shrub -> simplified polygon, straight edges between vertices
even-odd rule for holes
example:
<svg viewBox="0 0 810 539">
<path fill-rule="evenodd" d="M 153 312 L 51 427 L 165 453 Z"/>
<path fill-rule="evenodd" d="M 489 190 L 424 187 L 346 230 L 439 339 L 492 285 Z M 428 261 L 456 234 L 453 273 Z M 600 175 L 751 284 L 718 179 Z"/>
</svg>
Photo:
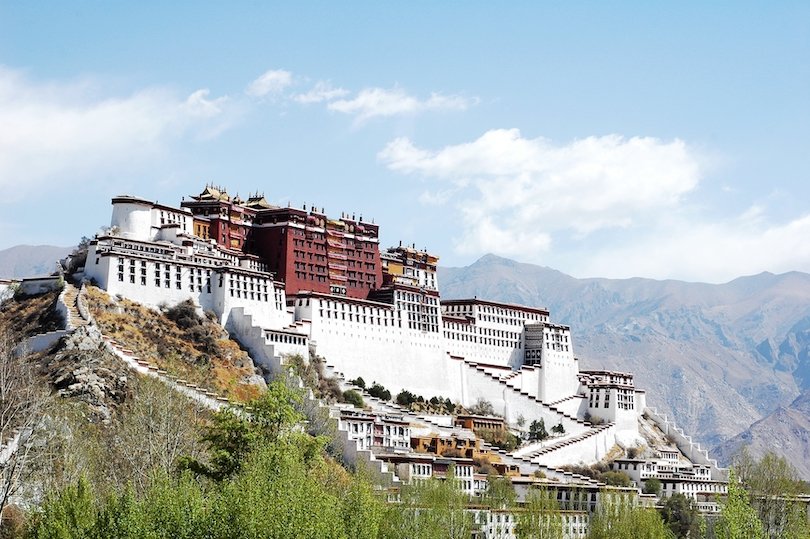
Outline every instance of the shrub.
<svg viewBox="0 0 810 539">
<path fill-rule="evenodd" d="M 166 309 L 165 312 L 166 317 L 173 321 L 179 327 L 183 329 L 188 329 L 202 324 L 202 319 L 197 313 L 196 308 L 192 300 L 188 299 L 179 303 L 172 307 Z"/>
<path fill-rule="evenodd" d="M 661 488 L 661 481 L 655 478 L 650 478 L 645 481 L 643 489 L 643 492 L 647 494 L 653 494 L 657 496 L 660 494 Z"/>
<path fill-rule="evenodd" d="M 547 431 L 545 427 L 544 420 L 540 419 L 539 421 L 535 420 L 530 424 L 529 431 L 529 441 L 540 441 L 545 440 L 549 436 Z"/>
<path fill-rule="evenodd" d="M 370 395 L 381 400 L 387 401 L 391 400 L 391 394 L 389 390 L 385 389 L 385 387 L 375 381 L 367 391 Z"/>
<path fill-rule="evenodd" d="M 607 471 L 600 475 L 599 479 L 608 485 L 613 486 L 627 487 L 631 486 L 631 479 L 626 473 L 618 471 Z"/>
<path fill-rule="evenodd" d="M 470 413 L 475 415 L 490 416 L 496 416 L 495 412 L 494 407 L 491 402 L 487 401 L 480 397 L 477 401 L 469 410 Z"/>
<path fill-rule="evenodd" d="M 365 405 L 362 397 L 360 393 L 354 390 L 348 390 L 342 393 L 343 401 L 352 405 L 357 408 L 363 408 Z"/>
<path fill-rule="evenodd" d="M 349 383 L 361 388 L 361 389 L 365 389 L 366 387 L 365 380 L 361 377 L 359 377 L 353 380 L 349 380 Z"/>
<path fill-rule="evenodd" d="M 410 406 L 412 403 L 417 402 L 417 396 L 409 391 L 403 389 L 400 393 L 397 394 L 396 399 L 396 403 L 402 406 Z"/>
<path fill-rule="evenodd" d="M 498 447 L 506 451 L 512 451 L 520 445 L 520 438 L 505 430 L 495 429 L 477 429 L 475 432 L 481 439 L 490 444 Z"/>
</svg>

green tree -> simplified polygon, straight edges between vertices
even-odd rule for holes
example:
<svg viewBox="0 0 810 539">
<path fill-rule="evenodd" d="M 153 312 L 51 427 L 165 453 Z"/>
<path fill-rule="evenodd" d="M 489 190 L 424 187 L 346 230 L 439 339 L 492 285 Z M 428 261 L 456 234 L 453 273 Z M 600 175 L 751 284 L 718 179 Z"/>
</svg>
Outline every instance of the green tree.
<svg viewBox="0 0 810 539">
<path fill-rule="evenodd" d="M 632 483 L 630 477 L 626 473 L 619 471 L 607 471 L 600 474 L 599 479 L 608 485 L 612 486 L 629 487 Z"/>
<path fill-rule="evenodd" d="M 397 394 L 396 399 L 396 403 L 402 406 L 408 407 L 413 403 L 417 401 L 417 396 L 409 391 L 403 389 L 400 393 Z"/>
<path fill-rule="evenodd" d="M 227 408 L 215 413 L 211 424 L 203 438 L 209 447 L 211 455 L 209 463 L 205 463 L 193 458 L 183 459 L 178 466 L 182 469 L 188 469 L 217 481 L 221 481 L 236 474 L 248 455 L 258 447 L 275 443 L 281 435 L 289 432 L 292 427 L 304 418 L 295 408 L 296 404 L 300 404 L 301 396 L 279 381 L 273 381 L 262 395 L 249 404 L 250 415 Z"/>
<path fill-rule="evenodd" d="M 565 431 L 564 427 L 561 422 L 560 423 L 556 425 L 551 429 L 553 433 L 561 434 L 561 435 L 565 433 Z"/>
<path fill-rule="evenodd" d="M 667 498 L 660 510 L 661 516 L 666 524 L 676 537 L 681 538 L 695 538 L 700 536 L 702 519 L 695 505 L 691 499 L 680 493 L 677 493 Z"/>
<path fill-rule="evenodd" d="M 511 480 L 507 477 L 496 475 L 489 475 L 487 479 L 487 489 L 482 498 L 483 504 L 491 508 L 500 510 L 511 508 L 515 504 L 516 498 L 515 490 Z"/>
<path fill-rule="evenodd" d="M 496 416 L 495 410 L 492 403 L 480 397 L 473 406 L 469 410 L 470 413 L 475 415 L 490 416 Z"/>
<path fill-rule="evenodd" d="M 810 532 L 807 517 L 802 512 L 803 505 L 797 501 L 797 496 L 806 492 L 806 485 L 801 481 L 795 468 L 786 459 L 768 451 L 759 461 L 753 457 L 745 447 L 733 458 L 733 467 L 741 482 L 749 493 L 751 504 L 757 513 L 767 536 L 773 538 L 790 537 L 790 538 L 807 536 Z"/>
<path fill-rule="evenodd" d="M 564 521 L 555 493 L 544 488 L 535 488 L 528 493 L 522 509 L 516 515 L 515 535 L 520 539 L 534 539 L 538 538 L 549 539 L 563 539 Z"/>
<path fill-rule="evenodd" d="M 717 539 L 763 539 L 767 536 L 755 509 L 751 505 L 748 498 L 748 494 L 738 482 L 733 468 L 729 473 L 728 490 L 728 495 L 722 506 L 721 515 L 714 528 Z"/>
<path fill-rule="evenodd" d="M 636 505 L 631 497 L 626 495 L 602 492 L 596 511 L 591 515 L 587 539 L 671 539 L 673 534 L 664 523 L 656 510 Z"/>
<path fill-rule="evenodd" d="M 343 400 L 357 408 L 363 408 L 365 404 L 362 397 L 358 391 L 352 390 L 347 390 L 343 392 Z"/>
<path fill-rule="evenodd" d="M 380 384 L 376 382 L 374 382 L 371 387 L 367 389 L 368 394 L 372 396 L 381 400 L 387 401 L 391 401 L 391 395 L 390 391 Z"/>
<path fill-rule="evenodd" d="M 62 491 L 48 496 L 45 501 L 39 513 L 34 518 L 29 536 L 33 539 L 83 539 L 91 536 L 90 534 L 95 524 L 96 516 L 95 498 L 90 485 L 86 478 L 81 477 L 75 485 L 71 485 Z"/>
<path fill-rule="evenodd" d="M 384 518 L 380 535 L 381 539 L 433 539 L 437 538 L 458 539 L 469 539 L 473 529 L 473 516 L 465 509 L 470 498 L 460 490 L 451 470 L 446 480 L 432 478 L 426 481 L 403 488 L 401 495 L 401 503 L 391 505 Z"/>
</svg>

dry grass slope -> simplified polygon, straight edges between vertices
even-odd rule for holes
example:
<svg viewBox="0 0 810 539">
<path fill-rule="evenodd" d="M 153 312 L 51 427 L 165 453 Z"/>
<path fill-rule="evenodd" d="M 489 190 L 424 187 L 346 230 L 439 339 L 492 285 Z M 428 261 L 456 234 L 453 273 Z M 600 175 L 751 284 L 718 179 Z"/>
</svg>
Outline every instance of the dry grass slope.
<svg viewBox="0 0 810 539">
<path fill-rule="evenodd" d="M 125 299 L 113 299 L 98 288 L 88 286 L 87 293 L 88 307 L 103 333 L 133 351 L 135 355 L 154 364 L 172 374 L 236 400 L 244 402 L 258 396 L 261 388 L 250 380 L 252 376 L 255 381 L 255 370 L 251 360 L 215 321 L 189 313 L 183 304 L 160 312 Z"/>
<path fill-rule="evenodd" d="M 54 307 L 60 291 L 54 291 L 35 296 L 24 296 L 11 298 L 0 304 L 0 327 L 16 338 L 23 338 L 60 329 L 63 323 L 61 316 L 57 314 Z"/>
</svg>

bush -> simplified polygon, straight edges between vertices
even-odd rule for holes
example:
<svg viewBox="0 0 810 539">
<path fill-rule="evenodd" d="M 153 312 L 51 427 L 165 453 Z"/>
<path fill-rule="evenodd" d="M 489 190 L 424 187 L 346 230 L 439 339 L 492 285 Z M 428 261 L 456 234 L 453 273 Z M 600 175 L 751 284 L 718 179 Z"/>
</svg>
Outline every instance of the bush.
<svg viewBox="0 0 810 539">
<path fill-rule="evenodd" d="M 599 478 L 600 480 L 610 486 L 629 487 L 632 483 L 630 477 L 626 473 L 618 471 L 609 471 L 601 474 Z"/>
<path fill-rule="evenodd" d="M 470 413 L 475 415 L 490 416 L 496 416 L 495 412 L 494 407 L 491 402 L 487 401 L 480 397 L 478 400 L 469 410 Z"/>
<path fill-rule="evenodd" d="M 544 420 L 540 419 L 539 421 L 535 420 L 530 424 L 529 431 L 529 441 L 541 441 L 545 440 L 549 436 L 547 431 L 545 427 Z"/>
<path fill-rule="evenodd" d="M 381 400 L 390 401 L 392 397 L 390 391 L 380 384 L 374 382 L 371 387 L 367 391 L 370 395 Z"/>
<path fill-rule="evenodd" d="M 505 430 L 493 429 L 477 429 L 475 432 L 481 439 L 490 444 L 498 447 L 506 451 L 514 451 L 520 444 L 520 438 Z"/>
<path fill-rule="evenodd" d="M 366 387 L 365 380 L 361 377 L 359 377 L 353 380 L 349 380 L 349 383 L 361 388 L 361 389 L 365 389 Z"/>
<path fill-rule="evenodd" d="M 172 307 L 166 309 L 165 315 L 179 327 L 183 329 L 188 329 L 202 324 L 202 318 L 197 314 L 196 307 L 192 300 L 188 299 L 179 303 Z"/>
<path fill-rule="evenodd" d="M 646 480 L 644 484 L 643 491 L 646 494 L 653 494 L 657 496 L 660 494 L 661 488 L 661 481 L 655 478 L 651 478 Z"/>
<path fill-rule="evenodd" d="M 360 393 L 354 390 L 348 390 L 342 393 L 343 401 L 352 405 L 357 408 L 364 408 L 365 405 L 362 397 Z"/>
<path fill-rule="evenodd" d="M 409 391 L 403 389 L 400 393 L 397 394 L 396 399 L 396 403 L 402 406 L 410 406 L 412 403 L 417 402 L 417 396 Z"/>
</svg>

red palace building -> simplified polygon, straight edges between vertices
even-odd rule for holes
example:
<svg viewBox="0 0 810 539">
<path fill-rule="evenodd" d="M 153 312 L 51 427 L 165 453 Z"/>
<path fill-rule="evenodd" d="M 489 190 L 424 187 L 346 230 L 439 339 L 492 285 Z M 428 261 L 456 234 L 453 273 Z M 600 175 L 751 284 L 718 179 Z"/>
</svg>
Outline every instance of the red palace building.
<svg viewBox="0 0 810 539">
<path fill-rule="evenodd" d="M 288 296 L 304 291 L 337 294 L 364 299 L 374 290 L 382 285 L 382 269 L 379 246 L 379 225 L 343 216 L 339 219 L 331 219 L 314 207 L 309 210 L 270 205 L 262 195 L 251 196 L 245 201 L 238 197 L 232 198 L 223 190 L 208 186 L 202 193 L 182 202 L 181 206 L 193 212 L 194 234 L 201 238 L 214 240 L 219 246 L 237 253 L 255 254 L 283 282 Z"/>
</svg>

